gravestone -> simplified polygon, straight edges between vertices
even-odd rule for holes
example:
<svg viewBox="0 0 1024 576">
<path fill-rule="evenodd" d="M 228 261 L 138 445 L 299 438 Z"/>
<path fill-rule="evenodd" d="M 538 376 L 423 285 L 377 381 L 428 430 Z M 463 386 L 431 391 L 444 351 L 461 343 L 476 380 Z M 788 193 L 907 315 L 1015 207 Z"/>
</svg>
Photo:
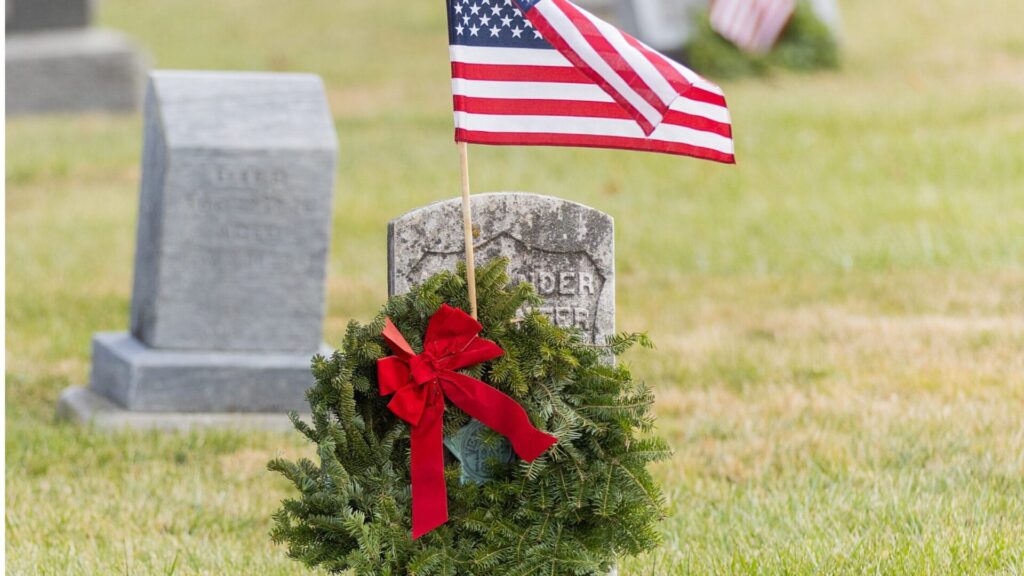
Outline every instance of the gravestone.
<svg viewBox="0 0 1024 576">
<path fill-rule="evenodd" d="M 146 98 L 143 160 L 130 333 L 101 333 L 94 336 L 90 390 L 74 389 L 80 410 L 68 399 L 65 412 L 79 419 L 89 419 L 87 407 L 101 397 L 128 411 L 152 413 L 193 413 L 278 412 L 307 408 L 303 393 L 311 385 L 310 356 L 325 349 L 321 342 L 326 270 L 337 147 L 333 124 L 320 78 L 306 74 L 194 72 L 156 72 L 151 74 Z"/>
<path fill-rule="evenodd" d="M 99 111 L 123 111 L 136 109 L 141 95 L 144 60 L 134 45 L 122 35 L 110 30 L 91 28 L 92 2 L 88 0 L 6 0 L 6 110 L 9 115 L 36 113 Z"/>
<path fill-rule="evenodd" d="M 500 256 L 509 258 L 509 272 L 513 281 L 531 281 L 544 303 L 538 310 L 549 316 L 556 325 L 578 328 L 589 342 L 600 343 L 615 332 L 614 228 L 611 216 L 589 207 L 558 198 L 526 193 L 489 193 L 473 195 L 471 201 L 473 221 L 480 233 L 474 244 L 478 263 Z M 463 257 L 464 247 L 460 199 L 453 199 L 432 204 L 412 211 L 390 222 L 388 228 L 389 295 L 400 294 L 442 269 L 454 269 L 455 263 Z"/>
<path fill-rule="evenodd" d="M 623 0 L 620 4 L 620 13 L 624 30 L 657 50 L 671 53 L 680 52 L 696 31 L 698 18 L 702 12 L 708 8 L 709 0 Z"/>
<path fill-rule="evenodd" d="M 6 17 L 5 28 L 8 33 L 13 32 L 69 28 L 84 28 L 90 24 L 93 8 L 91 0 L 6 0 Z"/>
<path fill-rule="evenodd" d="M 544 302 L 538 310 L 549 316 L 556 325 L 579 328 L 583 337 L 593 343 L 603 343 L 606 337 L 615 334 L 614 222 L 611 216 L 588 206 L 558 198 L 528 193 L 504 192 L 476 194 L 470 198 L 474 228 L 479 231 L 474 243 L 476 260 L 480 263 L 496 257 L 508 258 L 510 275 L 514 281 L 530 281 Z M 457 262 L 464 259 L 464 247 L 461 198 L 431 204 L 411 211 L 391 221 L 388 226 L 388 277 L 389 295 L 402 294 L 440 270 L 452 270 Z M 469 424 L 444 440 L 446 447 L 460 463 L 460 482 L 481 484 L 489 478 L 488 461 L 509 464 L 517 458 L 505 438 L 489 446 L 481 436 L 486 426 L 472 419 Z M 618 576 L 615 566 L 608 576 Z"/>
</svg>

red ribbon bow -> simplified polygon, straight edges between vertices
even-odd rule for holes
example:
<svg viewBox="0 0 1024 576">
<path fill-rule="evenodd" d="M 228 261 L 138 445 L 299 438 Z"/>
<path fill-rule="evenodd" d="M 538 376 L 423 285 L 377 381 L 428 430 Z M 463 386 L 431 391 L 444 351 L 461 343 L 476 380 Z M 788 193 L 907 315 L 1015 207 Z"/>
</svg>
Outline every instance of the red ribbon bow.
<svg viewBox="0 0 1024 576">
<path fill-rule="evenodd" d="M 504 352 L 496 343 L 478 336 L 482 325 L 461 310 L 443 304 L 430 319 L 425 337 L 423 353 L 416 355 L 395 325 L 388 318 L 382 334 L 395 355 L 377 360 L 380 395 L 395 394 L 388 405 L 389 409 L 411 425 L 411 467 L 413 538 L 418 538 L 448 521 L 447 498 L 444 474 L 442 423 L 446 397 L 463 411 L 509 439 L 514 450 L 523 460 L 532 461 L 558 440 L 554 437 L 533 427 L 524 409 L 512 398 L 480 381 L 455 371 L 501 356 Z"/>
</svg>

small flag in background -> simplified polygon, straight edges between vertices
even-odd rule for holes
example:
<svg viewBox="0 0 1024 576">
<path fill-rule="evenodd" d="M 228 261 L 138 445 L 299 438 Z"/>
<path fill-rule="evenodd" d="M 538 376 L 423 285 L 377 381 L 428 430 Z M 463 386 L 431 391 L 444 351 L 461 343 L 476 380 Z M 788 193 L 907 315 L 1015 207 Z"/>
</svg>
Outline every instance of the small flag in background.
<svg viewBox="0 0 1024 576">
<path fill-rule="evenodd" d="M 574 146 L 630 149 L 692 156 L 727 163 L 735 162 L 730 117 L 720 88 L 566 0 L 447 0 L 456 132 L 455 141 L 485 144 Z"/>
<path fill-rule="evenodd" d="M 756 54 L 764 54 L 772 49 L 789 21 L 796 7 L 797 0 L 712 0 L 709 16 L 712 29 L 744 51 Z"/>
</svg>

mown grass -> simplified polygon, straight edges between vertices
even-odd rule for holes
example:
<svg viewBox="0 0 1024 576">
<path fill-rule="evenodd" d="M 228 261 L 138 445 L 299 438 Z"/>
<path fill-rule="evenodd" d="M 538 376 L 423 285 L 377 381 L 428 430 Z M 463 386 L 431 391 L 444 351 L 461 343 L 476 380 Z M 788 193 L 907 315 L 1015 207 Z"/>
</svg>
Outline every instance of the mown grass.
<svg viewBox="0 0 1024 576">
<path fill-rule="evenodd" d="M 653 554 L 624 561 L 624 574 L 1024 574 L 1024 59 L 1019 32 L 1024 6 L 1017 0 L 858 1 L 847 3 L 843 70 L 814 76 L 786 75 L 725 85 L 734 116 L 740 165 L 730 168 L 673 157 L 590 150 L 473 147 L 473 187 L 478 191 L 519 189 L 569 197 L 612 213 L 617 223 L 619 328 L 649 331 L 660 348 L 631 356 L 635 371 L 657 387 L 660 428 L 677 452 L 657 473 L 671 498 L 664 545 Z M 263 468 L 270 456 L 308 453 L 297 435 L 228 431 L 167 435 L 148 433 L 107 434 L 54 423 L 53 406 L 63 387 L 88 381 L 90 333 L 127 326 L 142 127 L 136 117 L 15 118 L 7 125 L 7 567 L 12 574 L 303 574 L 268 538 L 269 514 L 290 488 Z M 347 319 L 369 317 L 386 295 L 384 225 L 391 216 L 458 192 L 442 10 L 433 2 L 280 2 L 253 0 L 139 2 L 107 0 L 99 19 L 136 37 L 165 68 L 306 70 L 326 79 L 341 146 L 329 281 L 326 339 L 338 343 Z"/>
</svg>

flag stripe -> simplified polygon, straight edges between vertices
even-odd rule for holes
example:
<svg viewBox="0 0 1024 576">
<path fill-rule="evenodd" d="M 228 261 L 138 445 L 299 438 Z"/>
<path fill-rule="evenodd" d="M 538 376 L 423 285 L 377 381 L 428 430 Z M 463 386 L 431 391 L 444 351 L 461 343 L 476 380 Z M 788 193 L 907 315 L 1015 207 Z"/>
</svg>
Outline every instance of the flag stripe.
<svg viewBox="0 0 1024 576">
<path fill-rule="evenodd" d="M 457 78 L 453 80 L 453 96 L 530 101 L 539 100 L 558 100 L 585 103 L 595 102 L 606 103 L 614 103 L 610 96 L 592 84 L 559 83 L 545 82 L 519 82 L 468 80 Z M 727 109 L 721 106 L 700 101 L 683 96 L 674 102 L 669 109 L 702 117 L 728 124 L 730 119 Z"/>
<path fill-rule="evenodd" d="M 506 65 L 519 65 L 526 66 L 530 65 L 574 68 L 574 65 L 570 62 L 556 50 L 552 49 L 518 48 L 498 48 L 483 46 L 452 45 L 449 49 L 450 60 L 470 64 L 483 64 L 500 63 Z"/>
<path fill-rule="evenodd" d="M 729 164 L 735 163 L 734 155 L 684 143 L 642 138 L 630 138 L 607 136 L 547 133 L 487 132 L 456 128 L 456 140 L 471 143 L 497 145 L 524 145 L 584 147 L 647 151 L 683 155 Z"/>
<path fill-rule="evenodd" d="M 600 118 L 535 116 L 520 115 L 516 116 L 477 114 L 455 111 L 457 125 L 470 130 L 493 132 L 550 133 L 621 137 L 641 139 L 647 137 L 637 124 L 629 120 Z M 649 138 L 657 140 L 673 141 L 701 147 L 723 153 L 733 153 L 732 139 L 720 135 L 687 127 L 662 123 Z"/>
<path fill-rule="evenodd" d="M 452 62 L 452 77 L 468 80 L 495 81 L 520 81 L 589 84 L 589 78 L 579 70 L 575 69 L 568 70 L 559 67 L 519 65 L 515 66 L 492 64 L 469 64 L 461 62 Z"/>
<path fill-rule="evenodd" d="M 629 120 L 629 116 L 614 102 L 582 102 L 558 100 L 528 100 L 481 98 L 468 97 L 459 95 L 454 100 L 455 110 L 477 114 L 511 115 L 571 116 L 620 119 Z M 666 115 L 663 123 L 693 128 L 727 137 L 731 136 L 731 126 L 726 122 L 717 121 L 700 115 L 672 108 Z"/>
</svg>

